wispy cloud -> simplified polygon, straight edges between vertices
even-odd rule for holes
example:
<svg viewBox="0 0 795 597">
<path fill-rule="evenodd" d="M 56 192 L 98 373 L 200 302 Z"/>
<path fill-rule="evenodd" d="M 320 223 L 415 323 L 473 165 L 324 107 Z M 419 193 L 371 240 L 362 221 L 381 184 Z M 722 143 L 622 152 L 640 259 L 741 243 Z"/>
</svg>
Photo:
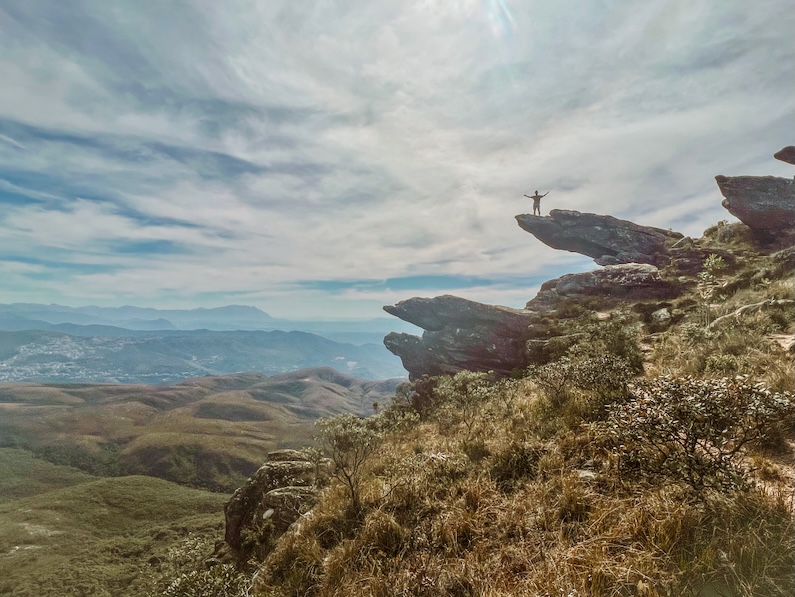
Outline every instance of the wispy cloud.
<svg viewBox="0 0 795 597">
<path fill-rule="evenodd" d="M 455 293 L 472 299 L 520 306 L 531 297 L 541 278 L 589 268 L 588 260 L 548 249 L 517 228 L 512 215 L 530 210 L 523 192 L 553 190 L 542 206 L 601 212 L 695 235 L 725 214 L 712 177 L 717 174 L 792 174 L 770 154 L 790 143 L 795 123 L 795 48 L 789 41 L 795 17 L 786 0 L 759 0 L 751 10 L 741 0 L 657 0 L 635 5 L 607 0 L 545 2 L 502 0 L 413 1 L 397 3 L 245 0 L 153 3 L 40 0 L 0 6 L 0 270 L 4 278 L 0 299 L 189 306 L 248 301 L 278 316 L 378 316 L 380 304 L 418 294 Z"/>
</svg>

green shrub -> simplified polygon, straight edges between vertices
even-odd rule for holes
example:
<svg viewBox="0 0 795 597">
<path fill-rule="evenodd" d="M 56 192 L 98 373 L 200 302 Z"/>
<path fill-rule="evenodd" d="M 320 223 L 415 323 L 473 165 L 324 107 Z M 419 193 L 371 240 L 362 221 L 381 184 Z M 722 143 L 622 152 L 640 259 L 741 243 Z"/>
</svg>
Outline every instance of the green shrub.
<svg viewBox="0 0 795 597">
<path fill-rule="evenodd" d="M 735 372 L 738 367 L 737 360 L 734 355 L 726 354 L 727 355 L 721 354 L 717 355 L 711 355 L 707 357 L 705 365 L 705 371 L 721 373 L 725 374 Z"/>
<path fill-rule="evenodd" d="M 638 324 L 625 315 L 617 314 L 604 321 L 592 324 L 585 330 L 587 335 L 568 351 L 570 355 L 582 358 L 596 358 L 606 356 L 612 356 L 623 360 L 629 368 L 632 373 L 641 373 L 643 369 L 643 356 L 638 339 Z"/>
<path fill-rule="evenodd" d="M 792 392 L 774 393 L 759 384 L 753 384 L 743 378 L 704 379 L 660 377 L 638 381 L 631 390 L 631 399 L 610 406 L 607 428 L 614 440 L 621 471 L 640 473 L 652 481 L 670 480 L 683 481 L 698 493 L 707 488 L 726 490 L 741 488 L 747 485 L 747 472 L 739 465 L 750 443 L 763 440 L 780 418 L 792 418 L 795 401 Z"/>
<path fill-rule="evenodd" d="M 436 409 L 436 403 L 435 388 L 440 378 L 425 375 L 421 378 L 413 382 L 407 382 L 402 384 L 397 388 L 395 396 L 392 402 L 393 409 L 416 412 L 422 421 L 427 419 L 430 413 Z"/>
<path fill-rule="evenodd" d="M 528 370 L 528 375 L 539 387 L 554 409 L 560 409 L 571 400 L 574 389 L 579 390 L 583 400 L 579 415 L 588 418 L 600 418 L 604 413 L 604 406 L 625 397 L 627 393 L 627 384 L 633 374 L 628 364 L 623 359 L 610 355 L 603 355 L 598 357 L 588 358 L 579 358 L 565 357 L 555 362 L 542 366 L 531 366 Z"/>
<path fill-rule="evenodd" d="M 461 371 L 451 377 L 447 376 L 438 378 L 434 391 L 435 400 L 438 408 L 444 408 L 440 420 L 443 424 L 461 422 L 465 425 L 468 436 L 473 433 L 475 424 L 482 405 L 493 395 L 493 382 L 492 375 L 488 373 L 465 371 Z"/>
<path fill-rule="evenodd" d="M 166 597 L 242 597 L 249 595 L 250 581 L 246 576 L 240 573 L 231 564 L 219 564 L 207 570 L 195 570 L 181 575 L 168 586 L 162 595 Z"/>
</svg>

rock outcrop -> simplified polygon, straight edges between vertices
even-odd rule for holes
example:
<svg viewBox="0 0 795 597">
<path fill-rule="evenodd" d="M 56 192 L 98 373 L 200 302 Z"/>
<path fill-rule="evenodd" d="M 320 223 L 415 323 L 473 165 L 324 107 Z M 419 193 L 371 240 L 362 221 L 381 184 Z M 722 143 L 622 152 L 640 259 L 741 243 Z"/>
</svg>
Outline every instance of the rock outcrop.
<svg viewBox="0 0 795 597">
<path fill-rule="evenodd" d="M 635 263 L 610 266 L 583 273 L 565 275 L 559 278 L 547 281 L 541 287 L 535 298 L 527 303 L 526 310 L 544 312 L 556 309 L 564 299 L 582 299 L 588 297 L 599 297 L 606 300 L 603 305 L 610 308 L 610 298 L 625 301 L 662 300 L 674 298 L 682 292 L 683 284 L 663 278 L 658 268 L 650 264 L 640 264 Z"/>
<path fill-rule="evenodd" d="M 788 146 L 783 148 L 779 151 L 774 154 L 775 158 L 790 164 L 795 165 L 795 146 Z"/>
<path fill-rule="evenodd" d="M 493 371 L 500 376 L 507 376 L 516 368 L 525 367 L 535 356 L 528 353 L 529 340 L 537 338 L 549 339 L 545 317 L 570 305 L 588 303 L 591 298 L 598 297 L 601 305 L 606 308 L 622 301 L 668 300 L 679 295 L 684 287 L 683 283 L 663 277 L 659 269 L 653 265 L 634 263 L 608 266 L 589 272 L 566 275 L 544 283 L 538 293 L 522 310 L 483 304 L 448 295 L 434 298 L 412 298 L 383 309 L 389 313 L 425 329 L 422 337 L 401 333 L 390 333 L 383 341 L 389 350 L 400 357 L 412 380 L 428 375 L 454 374 L 460 370 Z"/>
<path fill-rule="evenodd" d="M 790 234 L 795 230 L 795 180 L 771 176 L 742 176 L 736 177 L 716 176 L 716 181 L 725 199 L 721 205 L 760 236 L 767 236 L 773 241 L 778 233 Z"/>
<path fill-rule="evenodd" d="M 225 507 L 225 541 L 238 561 L 244 562 L 253 557 L 263 558 L 270 544 L 315 503 L 317 487 L 324 482 L 328 475 L 328 461 L 312 462 L 301 452 L 294 450 L 279 450 L 268 454 L 268 459 L 244 485 L 237 489 Z"/>
<path fill-rule="evenodd" d="M 385 337 L 384 344 L 392 352 L 400 357 L 412 380 L 427 375 L 453 374 L 461 370 L 486 371 L 492 370 L 499 375 L 508 375 L 514 368 L 526 366 L 524 345 L 526 332 L 535 315 L 526 311 L 506 307 L 486 305 L 454 296 L 447 295 L 434 298 L 412 298 L 384 308 L 387 312 L 424 329 L 422 337 L 401 333 L 391 333 Z"/>
<path fill-rule="evenodd" d="M 624 263 L 646 263 L 658 266 L 666 265 L 668 258 L 666 248 L 667 243 L 682 238 L 681 233 L 640 225 L 610 216 L 567 210 L 551 210 L 550 215 L 545 217 L 524 214 L 515 216 L 519 226 L 552 248 L 575 252 L 591 257 L 600 265 L 612 265 Z"/>
</svg>

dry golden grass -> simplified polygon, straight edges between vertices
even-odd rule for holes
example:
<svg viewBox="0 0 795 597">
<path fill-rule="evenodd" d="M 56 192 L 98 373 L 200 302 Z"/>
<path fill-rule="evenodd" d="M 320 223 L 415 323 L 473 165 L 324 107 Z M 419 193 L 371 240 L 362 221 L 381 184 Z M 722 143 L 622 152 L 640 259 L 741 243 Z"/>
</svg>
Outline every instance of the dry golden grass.
<svg viewBox="0 0 795 597">
<path fill-rule="evenodd" d="M 444 595 L 651 596 L 715 594 L 745 595 L 789 595 L 793 588 L 793 522 L 790 502 L 761 491 L 725 495 L 713 493 L 697 498 L 686 487 L 673 483 L 645 487 L 620 480 L 603 440 L 593 430 L 559 427 L 551 434 L 549 420 L 537 414 L 546 402 L 526 384 L 509 417 L 498 399 L 484 405 L 476 422 L 483 455 L 474 460 L 466 454 L 471 429 L 462 423 L 440 429 L 436 422 L 422 423 L 387 440 L 369 465 L 363 489 L 363 513 L 357 519 L 351 511 L 348 496 L 338 485 L 328 488 L 316 509 L 282 540 L 261 568 L 256 589 L 257 595 L 349 595 L 383 597 L 398 595 Z"/>
</svg>

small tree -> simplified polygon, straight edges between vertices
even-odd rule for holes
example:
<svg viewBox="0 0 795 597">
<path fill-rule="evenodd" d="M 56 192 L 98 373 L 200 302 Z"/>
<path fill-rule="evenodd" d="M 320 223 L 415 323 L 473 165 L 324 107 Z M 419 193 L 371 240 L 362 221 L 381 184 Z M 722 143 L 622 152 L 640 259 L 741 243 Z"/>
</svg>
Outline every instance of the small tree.
<svg viewBox="0 0 795 597">
<path fill-rule="evenodd" d="M 341 481 L 347 487 L 354 512 L 358 515 L 362 512 L 361 495 L 360 491 L 363 466 L 378 446 L 381 435 L 376 428 L 377 423 L 373 420 L 363 419 L 351 414 L 344 414 L 333 417 L 319 420 L 316 424 L 318 432 L 317 437 L 321 445 L 328 453 L 334 465 L 333 476 Z"/>
<path fill-rule="evenodd" d="M 703 264 L 703 270 L 698 274 L 697 289 L 702 301 L 702 308 L 704 316 L 704 325 L 708 327 L 712 320 L 712 309 L 711 305 L 714 300 L 718 298 L 719 292 L 726 284 L 719 279 L 717 274 L 725 268 L 725 262 L 721 256 L 714 254 L 710 254 L 705 260 Z"/>
</svg>

